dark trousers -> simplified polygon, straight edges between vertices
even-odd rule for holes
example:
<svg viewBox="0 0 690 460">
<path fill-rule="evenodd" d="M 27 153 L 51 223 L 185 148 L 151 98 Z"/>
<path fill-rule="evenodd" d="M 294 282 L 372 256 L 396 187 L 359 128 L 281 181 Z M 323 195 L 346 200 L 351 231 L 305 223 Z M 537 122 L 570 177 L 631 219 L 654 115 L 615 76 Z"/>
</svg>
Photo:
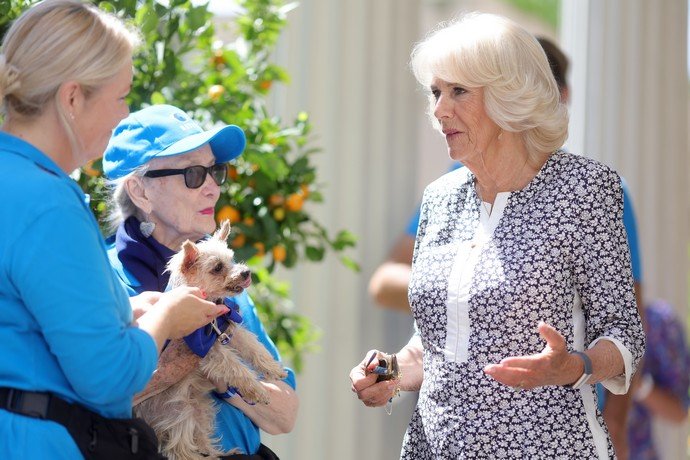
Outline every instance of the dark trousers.
<svg viewBox="0 0 690 460">
<path fill-rule="evenodd" d="M 222 460 L 279 460 L 279 457 L 270 449 L 266 445 L 261 444 L 257 453 L 248 455 L 249 454 L 237 454 L 221 457 Z"/>
</svg>

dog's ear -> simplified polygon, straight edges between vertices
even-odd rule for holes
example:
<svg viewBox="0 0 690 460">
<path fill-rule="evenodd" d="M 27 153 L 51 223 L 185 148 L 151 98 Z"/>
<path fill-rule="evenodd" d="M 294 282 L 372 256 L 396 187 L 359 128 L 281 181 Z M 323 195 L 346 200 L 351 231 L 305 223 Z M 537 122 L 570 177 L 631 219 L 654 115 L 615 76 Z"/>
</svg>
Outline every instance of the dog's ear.
<svg viewBox="0 0 690 460">
<path fill-rule="evenodd" d="M 187 239 L 182 245 L 182 250 L 184 255 L 181 270 L 184 273 L 188 272 L 197 260 L 199 255 L 199 251 L 197 247 L 194 243 Z"/>
<path fill-rule="evenodd" d="M 213 234 L 213 238 L 223 242 L 226 242 L 231 230 L 230 220 L 226 219 L 221 222 L 220 228 Z"/>
</svg>

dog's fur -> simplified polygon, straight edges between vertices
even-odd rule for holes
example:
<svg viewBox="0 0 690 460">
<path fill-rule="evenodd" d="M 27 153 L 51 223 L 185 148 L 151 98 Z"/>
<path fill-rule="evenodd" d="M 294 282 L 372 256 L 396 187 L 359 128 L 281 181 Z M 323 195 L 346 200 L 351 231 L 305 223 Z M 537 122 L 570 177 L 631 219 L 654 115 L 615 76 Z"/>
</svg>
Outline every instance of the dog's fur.
<svg viewBox="0 0 690 460">
<path fill-rule="evenodd" d="M 135 415 L 145 419 L 155 430 L 162 448 L 162 453 L 172 460 L 208 459 L 233 453 L 219 450 L 218 439 L 214 438 L 215 411 L 210 391 L 216 389 L 212 381 L 225 382 L 237 388 L 245 401 L 263 404 L 269 404 L 268 394 L 259 381 L 258 373 L 269 379 L 281 379 L 287 376 L 282 366 L 274 360 L 256 336 L 241 326 L 231 322 L 225 333 L 232 338 L 229 344 L 223 345 L 217 340 L 208 353 L 200 362 L 199 368 L 187 375 L 184 379 L 162 392 L 143 401 L 134 408 Z M 168 263 L 171 288 L 184 285 L 199 287 L 207 293 L 207 299 L 220 303 L 224 298 L 241 293 L 251 282 L 250 271 L 245 265 L 235 264 L 233 260 L 234 253 L 227 245 L 226 241 L 230 231 L 230 222 L 225 220 L 211 238 L 196 244 L 186 240 L 181 249 Z"/>
</svg>

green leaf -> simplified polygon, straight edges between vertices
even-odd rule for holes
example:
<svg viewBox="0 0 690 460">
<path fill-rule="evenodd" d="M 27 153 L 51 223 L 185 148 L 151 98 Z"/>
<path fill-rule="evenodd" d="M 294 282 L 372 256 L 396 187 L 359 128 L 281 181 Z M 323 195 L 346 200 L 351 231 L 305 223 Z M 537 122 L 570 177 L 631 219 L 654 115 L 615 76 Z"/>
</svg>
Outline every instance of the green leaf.
<svg viewBox="0 0 690 460">
<path fill-rule="evenodd" d="M 188 24 L 192 31 L 196 31 L 202 27 L 206 25 L 207 21 L 210 21 L 210 13 L 208 13 L 206 4 L 205 4 L 190 9 L 187 15 Z"/>
<path fill-rule="evenodd" d="M 312 261 L 320 261 L 323 259 L 325 250 L 323 248 L 311 246 L 307 246 L 305 249 L 305 254 L 308 259 Z"/>
<path fill-rule="evenodd" d="M 339 232 L 334 241 L 333 245 L 336 250 L 342 250 L 348 247 L 354 247 L 357 241 L 357 237 L 352 233 L 348 231 L 344 230 Z"/>
<path fill-rule="evenodd" d="M 158 24 L 158 18 L 151 6 L 144 4 L 137 11 L 135 19 L 136 24 L 145 36 L 149 36 L 150 34 L 154 32 Z"/>
<path fill-rule="evenodd" d="M 155 91 L 151 96 L 151 104 L 153 105 L 158 104 L 162 104 L 166 103 L 166 100 L 162 93 Z"/>
<path fill-rule="evenodd" d="M 360 272 L 360 266 L 354 260 L 349 257 L 345 256 L 341 256 L 340 259 L 343 264 L 350 269 L 355 272 Z"/>
</svg>

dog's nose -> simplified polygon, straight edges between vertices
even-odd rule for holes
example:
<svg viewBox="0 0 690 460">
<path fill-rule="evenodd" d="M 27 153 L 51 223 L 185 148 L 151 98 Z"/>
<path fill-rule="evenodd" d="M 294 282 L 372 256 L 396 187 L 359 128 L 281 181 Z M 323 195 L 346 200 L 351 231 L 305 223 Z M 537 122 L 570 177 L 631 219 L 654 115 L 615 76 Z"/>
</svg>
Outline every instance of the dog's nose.
<svg viewBox="0 0 690 460">
<path fill-rule="evenodd" d="M 251 274 L 250 270 L 246 270 L 241 272 L 241 277 L 246 280 L 247 279 L 248 279 Z"/>
</svg>

